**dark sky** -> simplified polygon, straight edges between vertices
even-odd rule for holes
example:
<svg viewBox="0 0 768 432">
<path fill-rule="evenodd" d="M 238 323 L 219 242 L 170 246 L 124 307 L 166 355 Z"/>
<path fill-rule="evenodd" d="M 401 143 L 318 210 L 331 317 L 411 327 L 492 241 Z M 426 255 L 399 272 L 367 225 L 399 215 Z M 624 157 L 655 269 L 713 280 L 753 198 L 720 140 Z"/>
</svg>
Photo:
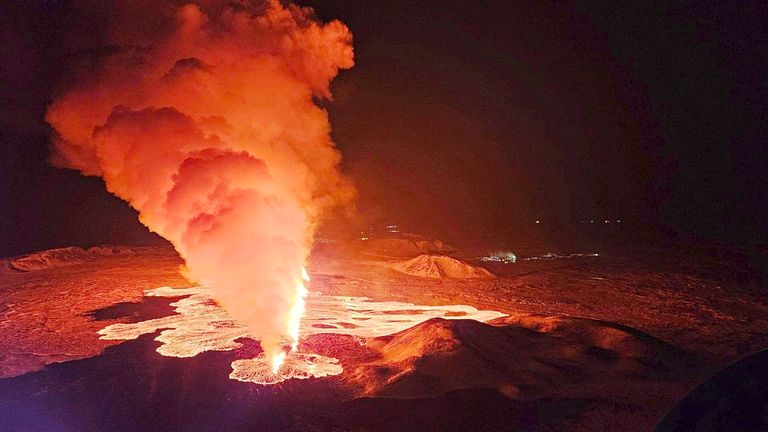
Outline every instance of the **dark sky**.
<svg viewBox="0 0 768 432">
<path fill-rule="evenodd" d="M 345 155 L 344 168 L 358 183 L 360 223 L 388 221 L 451 240 L 501 238 L 530 228 L 536 219 L 568 229 L 569 223 L 583 219 L 620 219 L 736 243 L 763 242 L 768 234 L 767 126 L 768 94 L 768 6 L 763 2 L 619 2 L 407 1 L 318 0 L 301 2 L 315 7 L 320 18 L 344 20 L 355 36 L 356 66 L 334 82 L 335 102 L 328 104 L 336 142 Z M 149 238 L 127 205 L 105 192 L 100 181 L 46 166 L 48 130 L 40 119 L 61 75 L 66 53 L 68 1 L 3 2 L 0 83 L 3 158 L 0 164 L 0 256 L 71 244 L 139 242 Z"/>
</svg>

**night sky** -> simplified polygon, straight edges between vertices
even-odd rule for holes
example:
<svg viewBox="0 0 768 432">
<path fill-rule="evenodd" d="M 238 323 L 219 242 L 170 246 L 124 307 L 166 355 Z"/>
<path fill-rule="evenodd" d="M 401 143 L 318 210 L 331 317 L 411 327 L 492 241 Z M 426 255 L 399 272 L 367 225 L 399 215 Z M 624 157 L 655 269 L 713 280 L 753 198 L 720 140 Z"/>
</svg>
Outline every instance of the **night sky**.
<svg viewBox="0 0 768 432">
<path fill-rule="evenodd" d="M 534 228 L 535 219 L 562 230 L 577 229 L 579 220 L 621 219 L 626 225 L 680 233 L 732 243 L 764 243 L 768 232 L 768 184 L 764 177 L 768 163 L 768 79 L 768 6 L 763 2 L 632 2 L 511 2 L 422 2 L 318 0 L 300 2 L 313 6 L 322 20 L 341 19 L 355 35 L 356 66 L 333 81 L 334 102 L 321 102 L 330 112 L 334 138 L 344 155 L 344 170 L 354 178 L 359 191 L 357 224 L 392 222 L 418 232 L 464 243 L 514 236 Z M 50 167 L 47 163 L 50 130 L 42 120 L 46 106 L 64 78 L 62 71 L 77 49 L 90 43 L 88 32 L 102 16 L 74 17 L 68 1 L 10 1 L 1 5 L 0 121 L 3 156 L 0 160 L 0 257 L 56 246 L 153 241 L 126 203 L 107 194 L 101 180 Z"/>
</svg>

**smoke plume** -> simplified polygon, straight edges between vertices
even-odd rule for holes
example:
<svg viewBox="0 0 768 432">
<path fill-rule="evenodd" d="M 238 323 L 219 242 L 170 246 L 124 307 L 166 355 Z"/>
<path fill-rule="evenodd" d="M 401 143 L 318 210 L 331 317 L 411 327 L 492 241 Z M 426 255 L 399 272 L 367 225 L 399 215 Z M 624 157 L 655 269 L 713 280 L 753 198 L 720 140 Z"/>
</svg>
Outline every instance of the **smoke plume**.
<svg viewBox="0 0 768 432">
<path fill-rule="evenodd" d="M 76 70 L 72 81 L 50 106 L 46 118 L 55 130 L 53 163 L 104 179 L 108 190 L 138 210 L 142 224 L 170 241 L 185 261 L 188 277 L 212 288 L 219 303 L 260 338 L 267 355 L 278 352 L 281 341 L 291 336 L 291 312 L 298 298 L 303 269 L 318 222 L 335 206 L 348 201 L 355 191 L 337 169 L 341 157 L 331 141 L 327 112 L 313 103 L 313 98 L 330 98 L 329 84 L 339 71 L 353 66 L 352 36 L 347 27 L 338 21 L 322 24 L 314 20 L 311 9 L 282 4 L 278 1 L 178 4 L 171 1 L 113 2 L 109 24 L 102 32 L 97 59 Z"/>
</svg>

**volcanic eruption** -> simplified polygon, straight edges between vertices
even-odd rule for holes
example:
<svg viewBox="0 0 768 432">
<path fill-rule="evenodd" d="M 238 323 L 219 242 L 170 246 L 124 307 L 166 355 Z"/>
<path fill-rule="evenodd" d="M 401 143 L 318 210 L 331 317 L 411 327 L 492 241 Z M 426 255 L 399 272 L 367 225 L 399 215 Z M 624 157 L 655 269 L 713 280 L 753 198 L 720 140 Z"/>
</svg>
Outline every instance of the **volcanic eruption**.
<svg viewBox="0 0 768 432">
<path fill-rule="evenodd" d="M 170 241 L 185 261 L 185 276 L 211 288 L 218 302 L 234 317 L 247 325 L 277 369 L 285 355 L 282 344 L 296 348 L 307 275 L 303 269 L 318 222 L 334 207 L 348 202 L 355 193 L 349 181 L 337 169 L 341 157 L 331 140 L 327 113 L 313 102 L 313 98 L 330 98 L 329 84 L 339 71 L 353 66 L 352 34 L 339 20 L 323 24 L 314 19 L 312 10 L 271 0 L 264 2 L 199 3 L 179 5 L 172 1 L 122 2 L 98 44 L 87 51 L 88 62 L 77 64 L 77 79 L 68 83 L 49 107 L 46 119 L 55 130 L 53 164 L 103 178 L 109 191 L 131 204 L 146 227 Z M 152 29 L 135 22 L 138 15 L 154 14 Z"/>
</svg>

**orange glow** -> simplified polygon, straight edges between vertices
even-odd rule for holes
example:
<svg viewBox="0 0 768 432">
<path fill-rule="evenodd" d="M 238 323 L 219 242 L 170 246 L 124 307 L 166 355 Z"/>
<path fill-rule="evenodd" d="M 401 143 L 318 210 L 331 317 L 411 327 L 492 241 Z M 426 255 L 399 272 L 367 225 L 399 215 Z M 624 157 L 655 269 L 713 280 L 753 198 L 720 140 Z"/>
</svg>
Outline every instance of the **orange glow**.
<svg viewBox="0 0 768 432">
<path fill-rule="evenodd" d="M 323 24 L 314 20 L 312 10 L 271 0 L 265 4 L 211 5 L 211 1 L 180 6 L 169 0 L 166 9 L 168 28 L 157 28 L 146 34 L 133 34 L 147 28 L 130 23 L 131 14 L 113 19 L 115 27 L 103 38 L 114 49 L 91 68 L 78 72 L 79 81 L 72 84 L 49 107 L 46 118 L 56 131 L 54 163 L 103 178 L 109 190 L 138 210 L 141 223 L 170 241 L 185 260 L 185 276 L 211 288 L 217 301 L 236 319 L 246 324 L 278 368 L 282 342 L 289 339 L 293 351 L 298 345 L 298 330 L 306 293 L 301 266 L 306 261 L 318 222 L 332 207 L 348 203 L 355 191 L 337 168 L 341 158 L 331 139 L 327 113 L 313 102 L 313 97 L 330 97 L 329 84 L 339 71 L 354 65 L 349 28 L 337 21 Z"/>
</svg>

